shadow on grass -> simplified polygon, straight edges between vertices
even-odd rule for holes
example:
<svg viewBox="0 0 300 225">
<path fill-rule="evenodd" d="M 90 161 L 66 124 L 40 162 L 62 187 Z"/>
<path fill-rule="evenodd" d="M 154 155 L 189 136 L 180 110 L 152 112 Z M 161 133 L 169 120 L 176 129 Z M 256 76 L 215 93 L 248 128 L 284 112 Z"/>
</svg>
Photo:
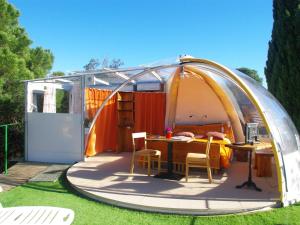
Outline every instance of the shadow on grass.
<svg viewBox="0 0 300 225">
<path fill-rule="evenodd" d="M 66 184 L 66 170 L 65 170 L 58 180 L 59 184 L 55 183 L 57 182 L 50 183 L 52 182 L 29 182 L 21 186 L 24 188 L 32 189 L 40 191 L 52 192 L 57 193 L 72 193 L 69 189 L 68 190 L 64 184 L 65 182 Z"/>
<path fill-rule="evenodd" d="M 194 216 L 191 218 L 190 225 L 195 225 L 195 223 L 197 218 Z"/>
<path fill-rule="evenodd" d="M 53 186 L 54 187 L 49 186 L 45 186 L 40 184 L 37 182 L 33 183 L 28 183 L 22 186 L 24 188 L 28 188 L 37 190 L 42 191 L 52 192 L 59 193 L 68 193 L 68 191 L 67 191 L 62 188 L 57 187 Z"/>
</svg>

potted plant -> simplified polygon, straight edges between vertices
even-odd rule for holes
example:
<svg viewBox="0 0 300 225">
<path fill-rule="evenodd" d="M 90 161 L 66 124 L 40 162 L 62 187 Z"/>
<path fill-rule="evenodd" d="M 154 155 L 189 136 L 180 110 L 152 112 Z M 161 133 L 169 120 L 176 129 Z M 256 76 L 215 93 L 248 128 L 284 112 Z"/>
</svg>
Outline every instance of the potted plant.
<svg viewBox="0 0 300 225">
<path fill-rule="evenodd" d="M 166 130 L 166 138 L 171 138 L 172 136 L 172 132 L 173 134 L 172 129 L 173 128 L 168 127 Z"/>
</svg>

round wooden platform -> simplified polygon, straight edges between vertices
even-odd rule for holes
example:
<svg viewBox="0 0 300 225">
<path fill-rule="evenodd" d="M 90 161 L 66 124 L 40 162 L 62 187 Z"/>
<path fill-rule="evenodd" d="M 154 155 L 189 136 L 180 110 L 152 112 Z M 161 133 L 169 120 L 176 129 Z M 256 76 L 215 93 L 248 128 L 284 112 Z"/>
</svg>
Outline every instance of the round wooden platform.
<svg viewBox="0 0 300 225">
<path fill-rule="evenodd" d="M 148 177 L 145 170 L 136 167 L 134 176 L 130 176 L 129 172 L 130 153 L 123 153 L 119 154 L 111 153 L 105 153 L 97 156 L 89 158 L 84 162 L 80 162 L 71 167 L 67 173 L 67 178 L 72 187 L 84 195 L 96 200 L 110 204 L 131 209 L 155 212 L 183 214 L 203 215 L 222 214 L 228 214 L 245 212 L 264 209 L 276 206 L 276 201 L 279 197 L 276 178 L 272 177 L 253 177 L 256 184 L 264 191 L 258 192 L 253 190 L 243 189 L 236 189 L 235 186 L 243 182 L 247 179 L 247 163 L 237 162 L 233 163 L 228 171 L 215 175 L 213 175 L 214 183 L 208 183 L 207 175 L 204 171 L 196 176 L 190 178 L 187 184 L 184 179 L 176 181 L 155 178 L 152 176 Z"/>
</svg>

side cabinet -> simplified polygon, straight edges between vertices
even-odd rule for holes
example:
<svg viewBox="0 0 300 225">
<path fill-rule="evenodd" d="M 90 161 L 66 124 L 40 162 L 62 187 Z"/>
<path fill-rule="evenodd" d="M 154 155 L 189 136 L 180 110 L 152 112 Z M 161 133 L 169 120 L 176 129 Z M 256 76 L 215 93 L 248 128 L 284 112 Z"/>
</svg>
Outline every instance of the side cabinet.
<svg viewBox="0 0 300 225">
<path fill-rule="evenodd" d="M 117 106 L 118 122 L 118 144 L 117 151 L 119 152 L 128 151 L 132 151 L 132 139 L 131 135 L 134 131 L 134 96 L 132 92 L 118 92 Z"/>
</svg>

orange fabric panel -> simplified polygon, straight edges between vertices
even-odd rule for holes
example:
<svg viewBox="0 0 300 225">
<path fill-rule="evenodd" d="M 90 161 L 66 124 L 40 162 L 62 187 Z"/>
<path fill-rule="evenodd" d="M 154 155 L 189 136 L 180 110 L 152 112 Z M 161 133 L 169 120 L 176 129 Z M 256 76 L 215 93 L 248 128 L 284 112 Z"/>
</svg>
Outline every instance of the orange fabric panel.
<svg viewBox="0 0 300 225">
<path fill-rule="evenodd" d="M 117 99 L 114 95 L 107 103 L 101 112 L 96 121 L 87 140 L 86 150 L 85 152 L 86 156 L 93 156 L 108 149 L 116 150 L 117 142 Z M 90 88 L 85 89 L 86 103 L 86 110 L 88 119 L 92 120 L 94 117 L 97 111 L 104 101 L 113 91 L 107 90 L 101 90 Z"/>
<path fill-rule="evenodd" d="M 135 111 L 135 132 L 145 132 L 153 134 L 158 134 L 163 135 L 164 133 L 165 114 L 166 110 L 166 94 L 159 92 L 134 92 L 135 107 L 134 105 Z"/>
</svg>

